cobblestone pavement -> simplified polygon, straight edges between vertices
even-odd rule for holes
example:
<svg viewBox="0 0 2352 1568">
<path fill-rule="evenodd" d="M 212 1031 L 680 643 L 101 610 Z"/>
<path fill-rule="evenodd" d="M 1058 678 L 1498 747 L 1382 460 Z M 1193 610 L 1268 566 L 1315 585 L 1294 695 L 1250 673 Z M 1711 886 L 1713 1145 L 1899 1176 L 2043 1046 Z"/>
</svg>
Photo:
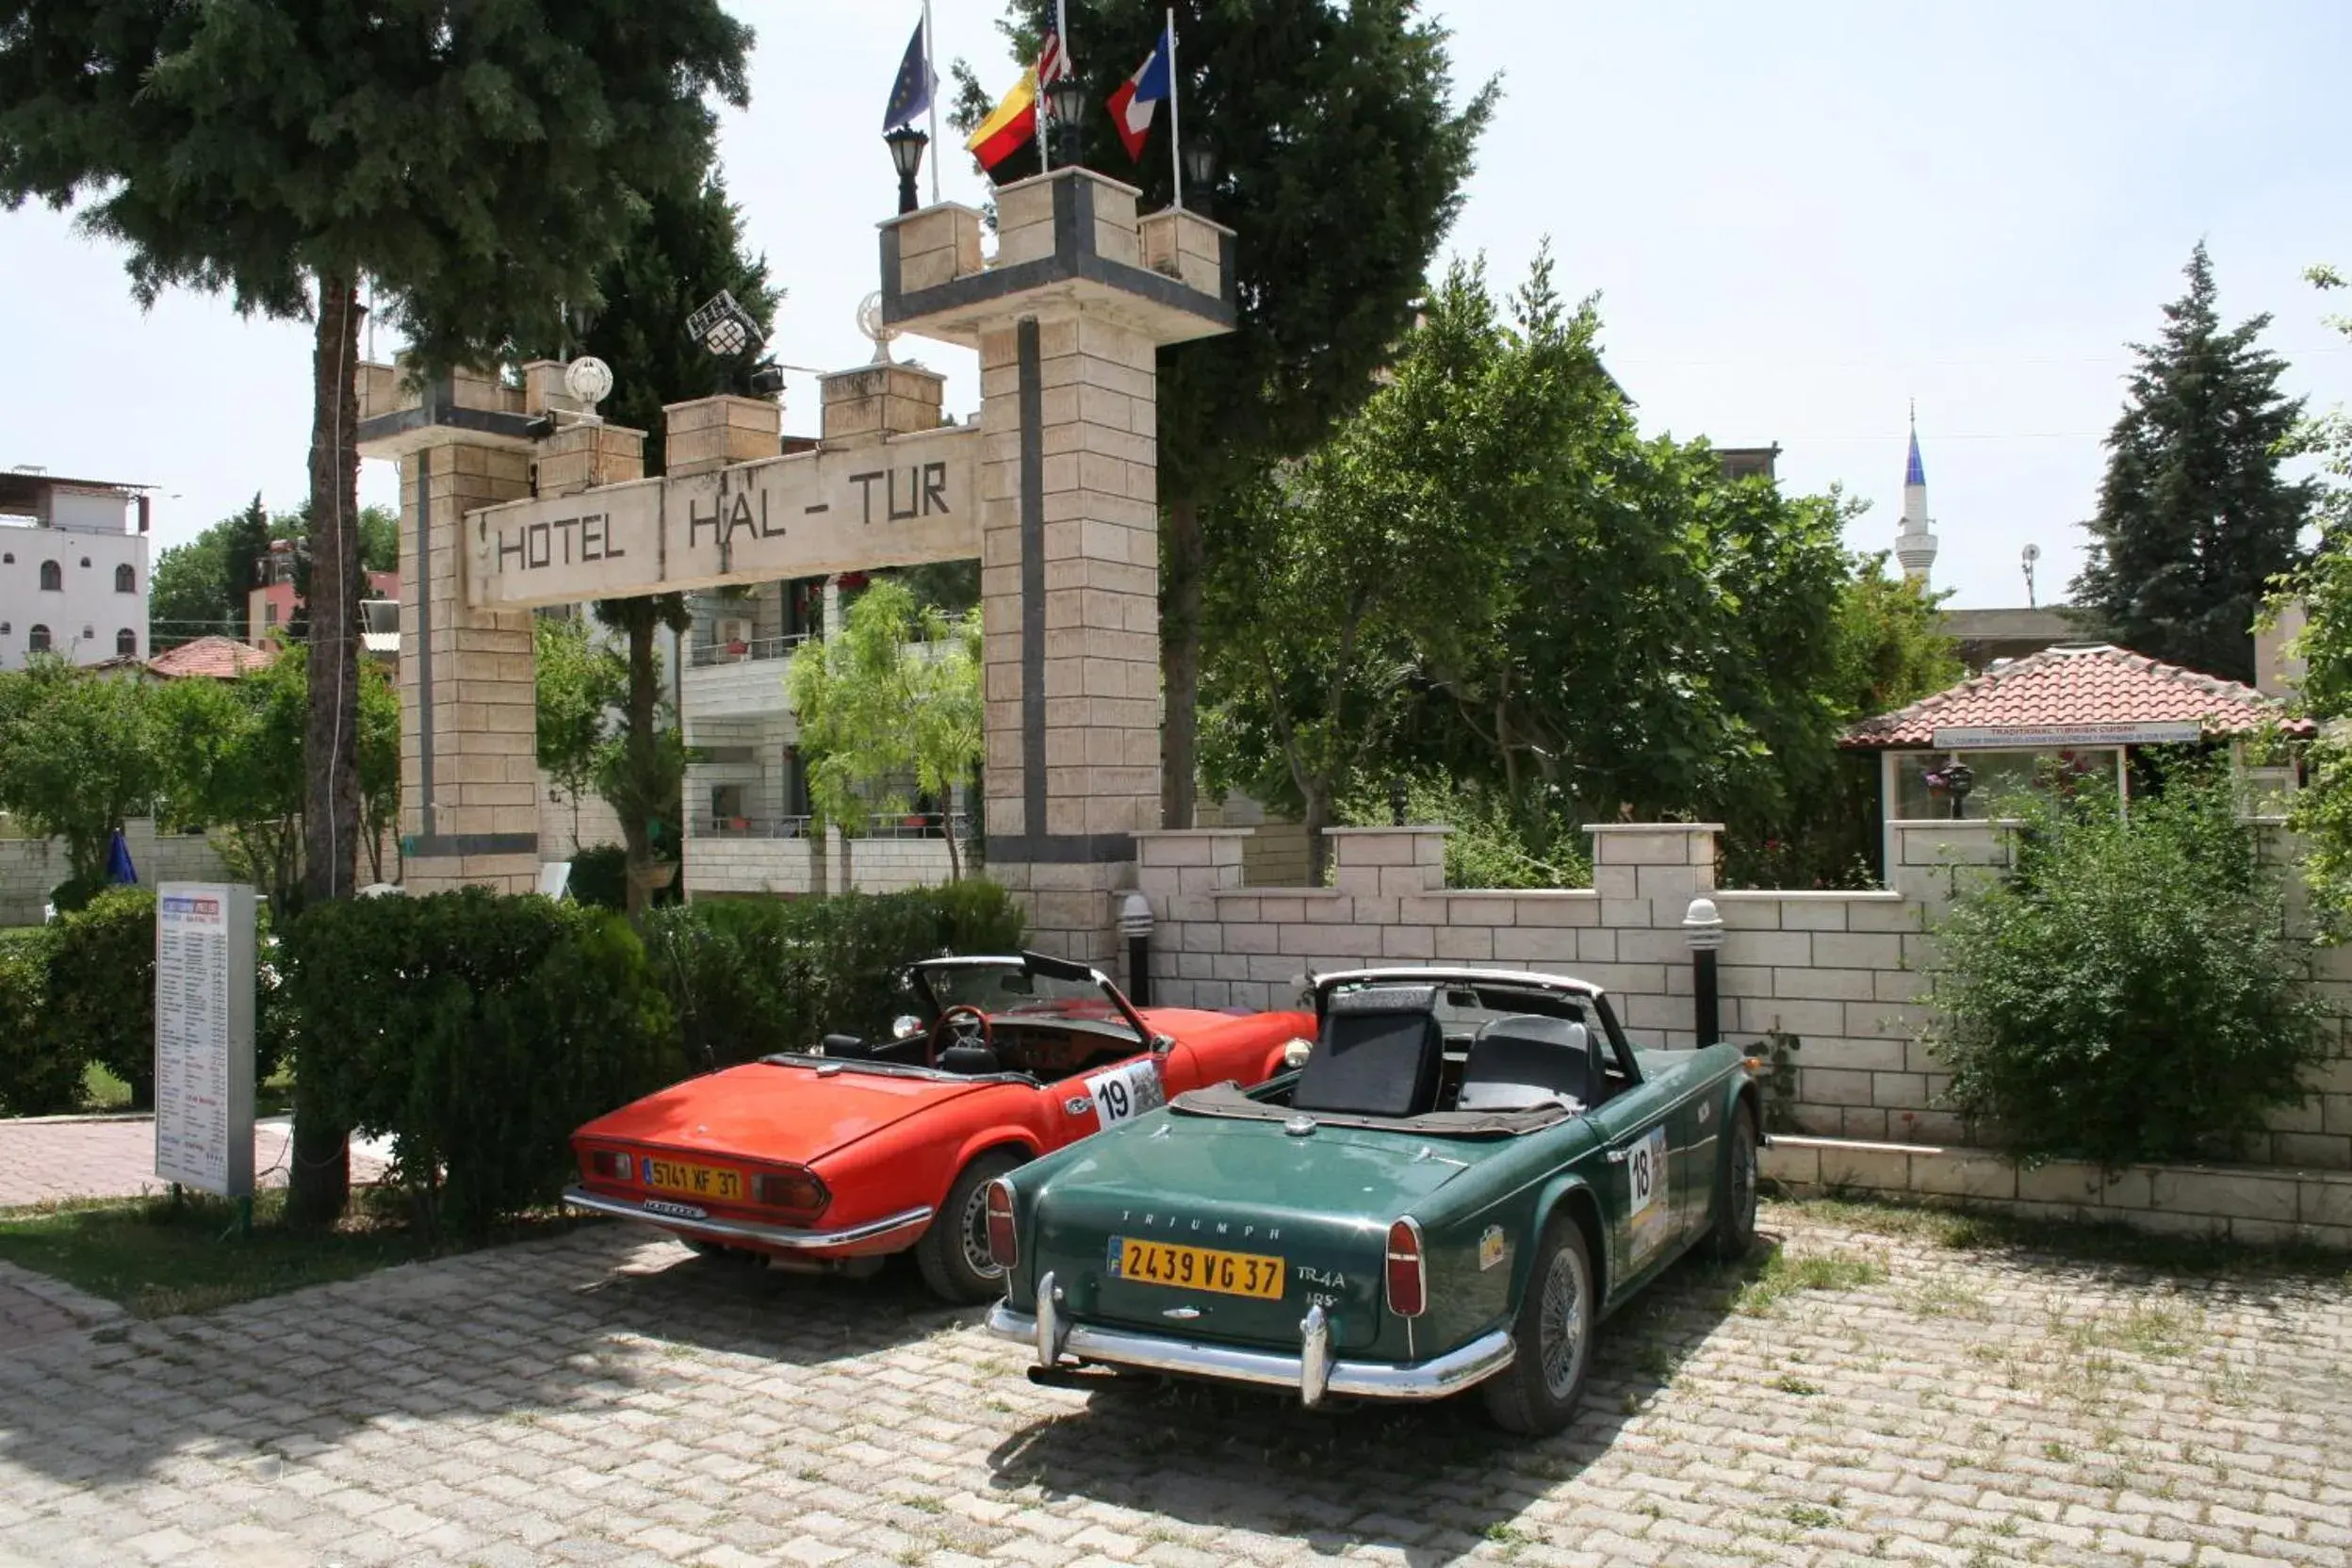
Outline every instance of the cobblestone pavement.
<svg viewBox="0 0 2352 1568">
<path fill-rule="evenodd" d="M 155 1177 L 155 1123 L 150 1116 L 0 1120 L 0 1209 L 79 1199 L 126 1197 L 162 1190 L 169 1184 Z M 255 1172 L 263 1186 L 285 1185 L 288 1140 L 287 1124 L 281 1119 L 255 1125 Z M 381 1162 L 354 1152 L 353 1180 L 369 1182 L 381 1171 Z"/>
<path fill-rule="evenodd" d="M 120 1308 L 63 1283 L 0 1260 L 0 1355 L 47 1337 L 112 1323 L 123 1315 Z"/>
<path fill-rule="evenodd" d="M 422 1266 L 200 1316 L 107 1328 L 0 1356 L 0 1563 L 468 1564 L 742 1564 L 1214 1563 L 1818 1563 L 1886 1558 L 1942 1563 L 2345 1563 L 2352 1551 L 2352 1312 L 2343 1286 L 2283 1277 L 2203 1282 L 1841 1229 L 1802 1210 L 1767 1210 L 1786 1254 L 1765 1283 L 1844 1282 L 1732 1305 L 1741 1279 L 1686 1263 L 1603 1334 L 1582 1419 L 1557 1440 L 1516 1444 L 1487 1432 L 1473 1409 L 1308 1413 L 1271 1395 L 1137 1386 L 1081 1394 L 1029 1385 L 1017 1351 L 979 1333 L 976 1313 L 937 1310 L 902 1271 L 863 1282 L 801 1280 L 706 1259 L 618 1227 Z"/>
</svg>

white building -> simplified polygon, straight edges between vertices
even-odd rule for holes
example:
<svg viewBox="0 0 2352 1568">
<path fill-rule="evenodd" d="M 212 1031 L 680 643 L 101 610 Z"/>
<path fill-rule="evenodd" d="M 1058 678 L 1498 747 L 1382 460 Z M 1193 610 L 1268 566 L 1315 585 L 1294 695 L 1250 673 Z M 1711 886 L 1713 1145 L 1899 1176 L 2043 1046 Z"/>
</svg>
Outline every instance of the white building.
<svg viewBox="0 0 2352 1568">
<path fill-rule="evenodd" d="M 30 653 L 53 652 L 84 665 L 119 658 L 144 660 L 149 652 L 149 503 L 141 487 L 111 482 L 62 479 L 30 467 L 0 472 L 0 669 L 23 669 Z"/>
</svg>

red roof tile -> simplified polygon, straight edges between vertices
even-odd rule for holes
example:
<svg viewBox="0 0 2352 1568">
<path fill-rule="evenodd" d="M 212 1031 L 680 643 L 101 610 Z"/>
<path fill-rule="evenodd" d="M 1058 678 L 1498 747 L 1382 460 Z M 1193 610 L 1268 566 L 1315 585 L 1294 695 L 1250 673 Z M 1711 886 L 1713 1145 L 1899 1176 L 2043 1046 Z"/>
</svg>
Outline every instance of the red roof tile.
<svg viewBox="0 0 2352 1568">
<path fill-rule="evenodd" d="M 1859 721 L 1841 739 L 1844 747 L 1876 749 L 1933 747 L 1938 729 L 2060 729 L 2080 727 L 2197 723 L 2208 738 L 2246 733 L 2281 720 L 2289 733 L 2309 733 L 2309 721 L 2286 719 L 2282 706 L 2252 688 L 2108 645 L 2047 648 L 1888 713 Z"/>
<path fill-rule="evenodd" d="M 266 668 L 277 657 L 274 648 L 257 647 L 222 636 L 210 634 L 169 650 L 151 660 L 146 668 L 156 677 L 167 679 L 198 677 L 228 680 L 250 669 Z"/>
</svg>

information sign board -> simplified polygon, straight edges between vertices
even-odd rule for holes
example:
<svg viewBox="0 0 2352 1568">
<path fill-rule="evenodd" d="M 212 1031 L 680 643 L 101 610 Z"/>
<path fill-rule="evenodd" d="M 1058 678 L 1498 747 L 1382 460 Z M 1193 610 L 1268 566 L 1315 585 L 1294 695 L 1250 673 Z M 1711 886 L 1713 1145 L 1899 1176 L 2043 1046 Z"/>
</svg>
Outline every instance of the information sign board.
<svg viewBox="0 0 2352 1568">
<path fill-rule="evenodd" d="M 256 896 L 250 887 L 167 882 L 157 889 L 155 1034 L 155 1175 L 164 1180 L 230 1198 L 251 1198 L 253 1189 L 254 1042 L 256 956 Z"/>
</svg>

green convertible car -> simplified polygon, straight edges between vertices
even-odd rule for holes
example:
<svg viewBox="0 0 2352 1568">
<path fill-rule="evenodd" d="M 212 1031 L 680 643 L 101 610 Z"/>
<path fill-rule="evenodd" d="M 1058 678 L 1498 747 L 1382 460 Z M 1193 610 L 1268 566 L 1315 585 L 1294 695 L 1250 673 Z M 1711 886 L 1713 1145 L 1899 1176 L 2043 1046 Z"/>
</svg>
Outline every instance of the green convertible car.
<svg viewBox="0 0 2352 1568">
<path fill-rule="evenodd" d="M 1429 1400 L 1478 1386 L 1494 1421 L 1516 1432 L 1556 1431 L 1571 1419 L 1586 1375 L 1594 1326 L 1696 1243 L 1734 1256 L 1753 1242 L 1760 1123 L 1752 1063 L 1729 1043 L 1674 1053 L 1634 1050 L 1598 987 L 1565 977 L 1459 967 L 1351 971 L 1314 981 L 1318 1037 L 1302 1068 L 1247 1091 L 1229 1085 L 1180 1094 L 1169 1105 L 1011 1172 L 988 1190 L 988 1239 L 1008 1286 L 988 1327 L 1035 1349 L 1034 1380 L 1082 1385 L 1092 1366 L 1294 1387 L 1309 1406 L 1331 1396 Z"/>
</svg>

